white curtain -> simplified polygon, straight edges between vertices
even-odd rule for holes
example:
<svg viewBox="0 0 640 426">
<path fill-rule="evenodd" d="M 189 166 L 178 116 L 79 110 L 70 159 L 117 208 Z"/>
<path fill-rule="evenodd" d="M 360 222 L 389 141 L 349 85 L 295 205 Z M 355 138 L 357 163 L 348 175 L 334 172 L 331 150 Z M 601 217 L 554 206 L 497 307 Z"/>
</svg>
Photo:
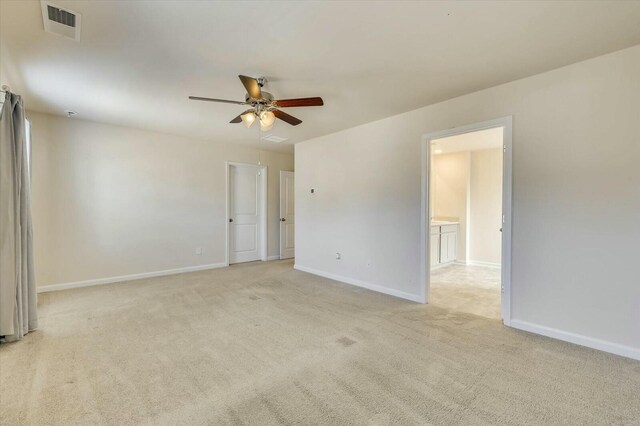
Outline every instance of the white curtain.
<svg viewBox="0 0 640 426">
<path fill-rule="evenodd" d="M 30 191 L 29 157 L 23 104 L 20 96 L 7 92 L 0 113 L 0 336 L 4 336 L 5 341 L 20 340 L 29 331 L 37 328 L 36 295 L 33 254 Z"/>
</svg>

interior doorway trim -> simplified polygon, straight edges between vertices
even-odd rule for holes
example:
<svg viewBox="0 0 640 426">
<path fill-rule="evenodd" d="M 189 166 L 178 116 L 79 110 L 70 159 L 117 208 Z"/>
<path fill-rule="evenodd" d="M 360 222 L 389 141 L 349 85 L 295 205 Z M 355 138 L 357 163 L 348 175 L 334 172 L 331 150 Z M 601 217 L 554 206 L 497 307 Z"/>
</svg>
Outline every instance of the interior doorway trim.
<svg viewBox="0 0 640 426">
<path fill-rule="evenodd" d="M 422 282 L 421 298 L 424 303 L 429 303 L 430 287 L 430 246 L 428 238 L 430 203 L 430 185 L 429 178 L 430 174 L 431 140 L 499 127 L 503 127 L 503 172 L 502 193 L 503 229 L 502 235 L 501 310 L 504 325 L 511 325 L 511 253 L 512 229 L 512 115 L 500 118 L 426 134 L 422 136 L 421 209 L 420 264 L 420 271 Z"/>
<path fill-rule="evenodd" d="M 261 212 L 260 225 L 260 260 L 265 261 L 269 260 L 267 254 L 267 249 L 268 245 L 267 238 L 267 206 L 268 194 L 267 190 L 268 174 L 268 170 L 266 165 L 258 165 L 245 163 L 225 161 L 226 202 L 225 223 L 226 232 L 225 239 L 225 266 L 230 266 L 230 231 L 229 227 L 230 209 L 230 169 L 234 166 L 255 168 L 260 171 L 260 187 L 261 195 L 259 203 L 259 208 Z"/>
</svg>

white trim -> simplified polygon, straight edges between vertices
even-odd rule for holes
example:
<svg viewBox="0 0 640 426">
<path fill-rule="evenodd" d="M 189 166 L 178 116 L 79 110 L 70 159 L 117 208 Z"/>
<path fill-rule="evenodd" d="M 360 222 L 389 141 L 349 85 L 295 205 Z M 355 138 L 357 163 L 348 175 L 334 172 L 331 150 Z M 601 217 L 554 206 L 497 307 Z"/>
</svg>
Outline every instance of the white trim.
<svg viewBox="0 0 640 426">
<path fill-rule="evenodd" d="M 471 223 L 471 192 L 472 184 L 471 180 L 472 162 L 472 155 L 471 151 L 467 151 L 467 175 L 466 190 L 465 233 L 464 237 L 465 239 L 465 261 L 471 257 L 471 232 L 472 228 Z"/>
<path fill-rule="evenodd" d="M 503 290 L 501 299 L 502 317 L 504 325 L 510 325 L 511 315 L 511 254 L 512 188 L 512 115 L 500 118 L 426 134 L 422 136 L 421 209 L 420 256 L 420 264 L 421 298 L 423 303 L 428 303 L 430 285 L 429 281 L 430 269 L 430 245 L 428 241 L 427 229 L 429 225 L 431 208 L 430 203 L 430 184 L 429 180 L 430 174 L 431 140 L 493 128 L 503 127 L 503 142 L 505 148 L 503 152 L 503 210 L 504 218 L 502 238 L 502 274 L 501 281 Z"/>
<path fill-rule="evenodd" d="M 294 252 L 292 256 L 283 256 L 284 249 L 283 246 L 283 223 L 282 218 L 284 218 L 284 210 L 286 210 L 286 206 L 283 210 L 283 176 L 291 175 L 295 180 L 295 172 L 291 171 L 284 170 L 280 170 L 279 177 L 279 201 L 278 199 L 279 215 L 278 217 L 279 221 L 278 235 L 279 245 L 279 258 L 282 259 L 292 258 L 295 257 L 295 240 L 294 243 Z M 294 228 L 295 226 L 295 207 L 294 209 Z M 294 204 L 295 202 L 295 194 L 294 195 Z M 286 198 L 285 200 L 284 200 L 286 205 Z"/>
<path fill-rule="evenodd" d="M 212 264 L 193 266 L 181 268 L 134 274 L 95 279 L 66 283 L 47 285 L 37 287 L 37 293 L 57 291 L 75 288 L 94 286 L 142 279 L 191 272 L 214 269 L 229 266 L 224 263 L 215 263 L 217 264 Z"/>
<path fill-rule="evenodd" d="M 262 173 L 261 188 L 262 191 L 261 206 L 262 213 L 261 218 L 261 251 L 262 261 L 268 261 L 268 167 L 265 165 L 259 165 L 260 169 Z"/>
<path fill-rule="evenodd" d="M 640 348 L 636 348 L 606 341 L 574 333 L 564 331 L 523 321 L 515 319 L 512 319 L 510 323 L 511 327 L 521 330 L 564 341 L 575 344 L 637 360 L 640 360 Z"/>
<path fill-rule="evenodd" d="M 500 269 L 502 264 L 498 263 L 489 262 L 481 261 L 469 260 L 465 262 L 459 262 L 461 263 L 470 266 L 479 266 L 491 268 Z"/>
<path fill-rule="evenodd" d="M 462 261 L 451 261 L 453 262 L 441 263 L 431 267 L 431 271 L 433 271 L 449 266 L 456 264 L 464 264 L 464 262 Z"/>
<path fill-rule="evenodd" d="M 471 266 L 478 266 L 496 269 L 500 269 L 502 264 L 496 263 L 478 261 L 474 261 L 456 260 L 449 262 L 445 263 L 441 263 L 431 267 L 431 271 L 437 270 L 443 267 L 454 265 Z"/>
<path fill-rule="evenodd" d="M 272 256 L 267 256 L 265 260 L 267 261 L 280 260 L 280 256 L 278 255 L 270 255 Z"/>
<path fill-rule="evenodd" d="M 354 279 L 337 275 L 295 264 L 294 265 L 294 269 L 304 272 L 323 277 L 344 283 L 360 287 L 377 292 L 416 302 L 423 303 L 421 295 L 418 295 L 397 290 L 359 280 Z"/>
<path fill-rule="evenodd" d="M 226 177 L 225 175 L 226 183 L 225 181 L 226 201 L 225 224 L 226 231 L 225 238 L 225 265 L 229 267 L 229 215 L 229 208 L 230 200 L 229 183 L 230 166 L 254 167 L 264 173 L 261 176 L 261 188 L 262 194 L 260 201 L 261 218 L 260 222 L 261 228 L 260 236 L 261 240 L 260 247 L 260 256 L 262 261 L 268 261 L 267 250 L 268 245 L 267 234 L 268 196 L 268 169 L 266 165 L 242 163 L 238 162 L 225 161 Z"/>
<path fill-rule="evenodd" d="M 426 139 L 426 134 L 422 138 L 421 161 L 421 204 L 420 227 L 420 262 L 419 273 L 420 293 L 421 303 L 428 303 L 427 296 L 428 298 L 429 277 L 431 270 L 430 249 L 430 238 L 431 234 L 430 230 L 431 206 L 429 198 L 430 194 L 429 187 L 428 173 L 431 167 L 431 154 L 430 139 Z"/>
<path fill-rule="evenodd" d="M 510 116 L 502 119 L 504 125 L 503 132 L 503 141 L 504 145 L 503 154 L 503 194 L 502 198 L 504 219 L 502 226 L 501 280 L 501 284 L 503 289 L 502 298 L 502 305 L 503 323 L 510 326 L 511 320 L 511 278 L 512 256 L 512 195 L 513 167 L 512 158 L 513 136 L 513 118 Z"/>
</svg>

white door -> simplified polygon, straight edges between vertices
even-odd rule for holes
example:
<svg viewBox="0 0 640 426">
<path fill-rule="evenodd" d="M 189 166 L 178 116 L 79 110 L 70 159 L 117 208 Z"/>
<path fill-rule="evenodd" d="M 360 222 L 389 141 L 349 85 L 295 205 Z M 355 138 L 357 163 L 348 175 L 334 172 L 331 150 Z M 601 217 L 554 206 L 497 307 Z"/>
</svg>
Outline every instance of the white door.
<svg viewBox="0 0 640 426">
<path fill-rule="evenodd" d="M 280 259 L 293 258 L 295 254 L 295 250 L 294 246 L 295 240 L 295 221 L 294 198 L 294 172 L 280 171 Z"/>
<path fill-rule="evenodd" d="M 229 165 L 229 264 L 260 260 L 261 256 L 262 221 L 261 202 L 261 195 L 260 168 L 255 166 Z"/>
</svg>

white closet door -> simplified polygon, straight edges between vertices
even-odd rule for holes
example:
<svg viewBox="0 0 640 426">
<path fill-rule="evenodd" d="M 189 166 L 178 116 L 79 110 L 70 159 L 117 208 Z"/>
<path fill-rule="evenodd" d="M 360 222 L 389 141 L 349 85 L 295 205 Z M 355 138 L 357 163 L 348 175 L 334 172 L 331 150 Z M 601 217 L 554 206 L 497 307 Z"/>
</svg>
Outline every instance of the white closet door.
<svg viewBox="0 0 640 426">
<path fill-rule="evenodd" d="M 229 217 L 229 263 L 239 263 L 260 260 L 261 232 L 262 221 L 260 207 L 261 188 L 260 181 L 260 170 L 256 167 L 234 165 L 229 168 L 229 192 L 230 196 Z"/>
</svg>

